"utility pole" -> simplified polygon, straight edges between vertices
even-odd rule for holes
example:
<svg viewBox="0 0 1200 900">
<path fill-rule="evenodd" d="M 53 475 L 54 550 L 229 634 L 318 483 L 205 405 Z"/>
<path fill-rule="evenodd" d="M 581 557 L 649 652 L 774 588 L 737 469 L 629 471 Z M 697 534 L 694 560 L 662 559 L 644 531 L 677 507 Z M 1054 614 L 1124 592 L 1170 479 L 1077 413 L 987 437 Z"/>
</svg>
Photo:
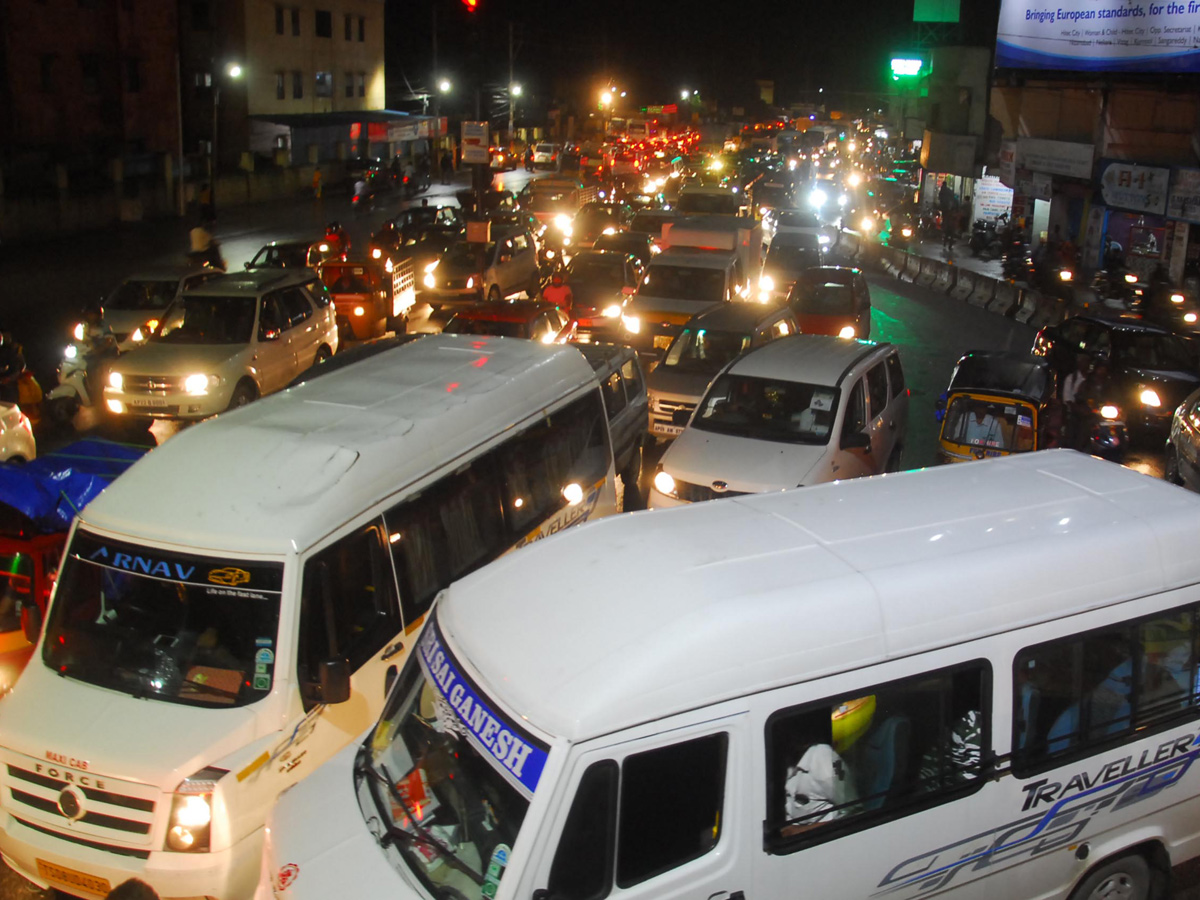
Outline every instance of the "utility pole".
<svg viewBox="0 0 1200 900">
<path fill-rule="evenodd" d="M 438 72 L 437 8 L 435 2 L 432 6 L 432 24 L 431 28 L 432 44 L 432 68 L 429 91 L 433 94 L 433 112 L 434 120 L 432 131 L 431 154 L 433 158 L 432 164 L 440 179 L 442 175 L 441 168 L 441 156 L 437 146 L 440 135 L 440 78 Z"/>
<path fill-rule="evenodd" d="M 514 111 L 515 99 L 513 94 L 514 86 L 514 77 L 513 66 L 514 62 L 513 37 L 513 25 L 510 19 L 508 26 L 508 58 L 509 62 L 508 73 L 508 140 L 510 148 L 514 141 Z"/>
</svg>

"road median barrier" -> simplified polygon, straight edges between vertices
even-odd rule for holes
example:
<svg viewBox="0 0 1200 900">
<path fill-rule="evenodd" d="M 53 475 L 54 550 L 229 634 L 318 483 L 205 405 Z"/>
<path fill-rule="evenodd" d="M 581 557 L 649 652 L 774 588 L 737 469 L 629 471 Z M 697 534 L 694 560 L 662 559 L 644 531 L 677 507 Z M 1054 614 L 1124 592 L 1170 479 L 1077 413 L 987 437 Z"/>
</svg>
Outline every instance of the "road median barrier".
<svg viewBox="0 0 1200 900">
<path fill-rule="evenodd" d="M 942 269 L 946 268 L 945 264 L 939 261 L 926 258 L 921 261 L 920 273 L 914 278 L 914 283 L 923 287 L 930 287 L 933 283 Z"/>
<path fill-rule="evenodd" d="M 994 296 L 996 284 L 995 280 L 986 276 L 976 275 L 976 286 L 967 299 L 968 303 L 977 307 L 986 309 Z"/>
<path fill-rule="evenodd" d="M 899 277 L 906 282 L 914 282 L 921 272 L 922 258 L 916 255 L 909 254 L 906 259 L 904 268 Z"/>
<path fill-rule="evenodd" d="M 1033 289 L 1026 289 L 1021 292 L 1019 303 L 1014 314 L 1014 318 L 1019 322 L 1025 324 L 1032 324 L 1031 321 L 1037 316 L 1038 310 L 1038 295 Z"/>
<path fill-rule="evenodd" d="M 930 288 L 937 292 L 945 294 L 951 290 L 955 282 L 955 276 L 958 271 L 957 267 L 950 265 L 944 265 L 939 271 L 936 278 Z"/>
<path fill-rule="evenodd" d="M 1007 281 L 1001 281 L 996 283 L 993 299 L 988 305 L 988 311 L 1007 316 L 1012 315 L 1019 305 L 1021 298 L 1021 291 L 1014 283 Z"/>
<path fill-rule="evenodd" d="M 949 292 L 949 296 L 957 300 L 966 300 L 975 290 L 977 278 L 976 274 L 966 269 L 959 268 L 957 272 L 957 278 L 954 286 Z"/>
</svg>

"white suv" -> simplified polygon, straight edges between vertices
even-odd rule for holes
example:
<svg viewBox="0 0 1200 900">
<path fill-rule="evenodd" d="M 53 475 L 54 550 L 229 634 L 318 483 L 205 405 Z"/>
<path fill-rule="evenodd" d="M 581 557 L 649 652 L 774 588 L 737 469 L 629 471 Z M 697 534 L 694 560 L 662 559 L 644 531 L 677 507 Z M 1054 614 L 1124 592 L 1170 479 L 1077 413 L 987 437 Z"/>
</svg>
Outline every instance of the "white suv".
<svg viewBox="0 0 1200 900">
<path fill-rule="evenodd" d="M 749 493 L 765 492 L 899 470 L 908 419 L 908 390 L 895 346 L 825 336 L 799 335 L 775 340 L 735 360 L 712 382 L 686 427 L 664 455 L 654 478 L 649 505 L 653 508 Z"/>
<path fill-rule="evenodd" d="M 261 269 L 215 278 L 196 289 L 185 292 L 164 314 L 161 325 L 145 344 L 113 361 L 103 391 L 109 412 L 161 418 L 200 419 L 246 403 L 285 387 L 296 375 L 335 352 L 338 346 L 336 315 L 328 293 L 315 274 L 307 270 Z"/>
</svg>

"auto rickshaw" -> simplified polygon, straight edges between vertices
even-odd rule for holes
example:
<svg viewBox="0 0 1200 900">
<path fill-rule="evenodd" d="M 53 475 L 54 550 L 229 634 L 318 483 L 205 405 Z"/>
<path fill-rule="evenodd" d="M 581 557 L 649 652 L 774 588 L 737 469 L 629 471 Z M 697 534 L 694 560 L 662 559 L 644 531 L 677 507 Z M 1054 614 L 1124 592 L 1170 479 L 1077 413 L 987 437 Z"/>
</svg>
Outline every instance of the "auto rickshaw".
<svg viewBox="0 0 1200 900">
<path fill-rule="evenodd" d="M 405 317 L 415 301 L 415 282 L 412 261 L 385 256 L 382 260 L 349 260 L 331 259 L 318 266 L 319 277 L 332 296 L 341 335 L 358 340 L 365 340 L 380 336 L 389 330 L 402 331 Z"/>
<path fill-rule="evenodd" d="M 1001 352 L 976 351 L 965 354 L 957 363 L 947 390 L 937 402 L 935 416 L 941 424 L 937 454 L 937 463 L 948 463 L 1003 456 L 1058 446 L 1062 420 L 1061 404 L 1056 398 L 1057 375 L 1045 360 L 1028 355 Z"/>
</svg>

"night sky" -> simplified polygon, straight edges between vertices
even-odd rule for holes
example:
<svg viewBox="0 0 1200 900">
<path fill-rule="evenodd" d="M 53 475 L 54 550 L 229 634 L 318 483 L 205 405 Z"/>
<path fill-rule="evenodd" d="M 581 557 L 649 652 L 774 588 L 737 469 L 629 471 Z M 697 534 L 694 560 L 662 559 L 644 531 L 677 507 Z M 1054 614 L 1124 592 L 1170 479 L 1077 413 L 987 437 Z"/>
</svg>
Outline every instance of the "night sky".
<svg viewBox="0 0 1200 900">
<path fill-rule="evenodd" d="M 563 99 L 571 82 L 591 77 L 599 84 L 607 66 L 608 74 L 640 104 L 674 102 L 682 86 L 699 89 L 726 103 L 740 103 L 756 78 L 775 80 L 777 105 L 805 101 L 821 86 L 839 104 L 851 106 L 865 98 L 857 92 L 875 92 L 886 88 L 885 69 L 891 54 L 913 46 L 912 0 L 852 0 L 834 3 L 799 0 L 789 6 L 763 0 L 678 3 L 661 0 L 603 0 L 599 2 L 520 3 L 513 0 L 479 0 L 479 15 L 485 36 L 489 80 L 503 84 L 507 79 L 507 22 L 514 22 L 517 79 L 539 103 Z M 470 21 L 461 0 L 389 0 L 389 78 L 393 96 L 404 90 L 403 73 L 415 89 L 427 87 L 430 62 L 430 21 L 435 1 L 439 12 L 440 68 L 459 80 L 472 77 Z M 987 43 L 994 30 L 998 0 L 963 0 L 963 43 Z"/>
</svg>

